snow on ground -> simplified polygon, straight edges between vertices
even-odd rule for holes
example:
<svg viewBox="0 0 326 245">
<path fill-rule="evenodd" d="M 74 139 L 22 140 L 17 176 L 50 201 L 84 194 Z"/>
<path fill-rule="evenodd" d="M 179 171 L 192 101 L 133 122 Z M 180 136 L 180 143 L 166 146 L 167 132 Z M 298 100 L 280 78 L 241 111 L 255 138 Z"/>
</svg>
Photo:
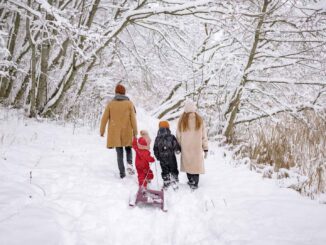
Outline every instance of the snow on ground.
<svg viewBox="0 0 326 245">
<path fill-rule="evenodd" d="M 192 193 L 186 184 L 186 177 L 184 173 L 180 174 L 180 186 L 179 191 L 167 190 L 169 210 L 166 214 L 158 208 L 146 207 L 128 207 L 129 194 L 137 189 L 136 176 L 127 176 L 124 180 L 120 180 L 114 150 L 105 149 L 105 138 L 99 137 L 98 131 L 80 127 L 75 128 L 70 124 L 65 125 L 47 121 L 41 122 L 24 118 L 19 114 L 0 109 L 0 244 L 6 245 L 83 244 L 204 244 L 256 245 L 272 244 L 319 245 L 326 244 L 326 206 L 305 198 L 292 190 L 279 188 L 273 180 L 262 179 L 260 175 L 249 171 L 246 166 L 235 166 L 227 152 L 213 144 L 210 145 L 210 154 L 206 162 L 206 174 L 200 176 L 200 188 Z M 147 116 L 145 111 L 138 110 L 138 119 L 141 129 L 149 129 L 153 139 L 157 129 L 157 121 Z M 161 169 L 155 163 L 152 168 L 157 177 L 151 185 L 156 189 L 162 184 L 159 174 Z"/>
</svg>

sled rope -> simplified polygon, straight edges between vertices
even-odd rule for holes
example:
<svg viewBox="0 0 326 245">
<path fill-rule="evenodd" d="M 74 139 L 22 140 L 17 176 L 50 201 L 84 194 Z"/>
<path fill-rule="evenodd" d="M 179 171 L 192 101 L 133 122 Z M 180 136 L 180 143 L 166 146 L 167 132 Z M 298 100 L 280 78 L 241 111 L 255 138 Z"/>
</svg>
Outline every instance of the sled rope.
<svg viewBox="0 0 326 245">
<path fill-rule="evenodd" d="M 145 180 L 147 183 L 147 177 L 149 173 L 149 171 L 147 171 L 145 178 L 145 179 L 142 184 L 141 187 L 144 187 Z M 154 161 L 155 167 L 155 176 L 157 176 L 157 165 L 156 161 Z M 158 177 L 156 177 L 157 188 L 159 188 Z"/>
<path fill-rule="evenodd" d="M 142 189 L 144 187 L 144 183 L 147 182 L 147 178 L 149 171 L 147 171 L 145 178 L 141 186 Z"/>
<path fill-rule="evenodd" d="M 154 162 L 155 166 L 155 172 L 156 176 L 157 188 L 159 188 L 159 186 L 157 174 L 157 161 Z"/>
</svg>

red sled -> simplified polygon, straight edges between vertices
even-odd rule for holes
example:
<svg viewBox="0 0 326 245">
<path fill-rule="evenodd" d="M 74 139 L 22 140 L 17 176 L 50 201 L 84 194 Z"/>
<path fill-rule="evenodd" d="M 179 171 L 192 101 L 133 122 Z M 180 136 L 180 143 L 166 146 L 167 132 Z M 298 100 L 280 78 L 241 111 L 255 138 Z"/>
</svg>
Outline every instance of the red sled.
<svg viewBox="0 0 326 245">
<path fill-rule="evenodd" d="M 129 201 L 129 206 L 133 207 L 140 203 L 147 205 L 161 207 L 162 211 L 167 212 L 168 208 L 167 209 L 167 204 L 165 194 L 163 190 L 155 190 L 147 189 L 140 187 L 137 192 L 137 193 L 130 196 Z"/>
</svg>

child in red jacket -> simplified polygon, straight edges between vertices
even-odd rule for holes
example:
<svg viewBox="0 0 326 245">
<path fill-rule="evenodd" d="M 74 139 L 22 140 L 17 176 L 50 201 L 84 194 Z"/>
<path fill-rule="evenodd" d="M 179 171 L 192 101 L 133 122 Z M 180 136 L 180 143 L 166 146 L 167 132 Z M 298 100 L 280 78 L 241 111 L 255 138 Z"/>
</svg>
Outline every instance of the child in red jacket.
<svg viewBox="0 0 326 245">
<path fill-rule="evenodd" d="M 150 155 L 150 151 L 147 148 L 148 144 L 146 139 L 144 137 L 140 137 L 137 143 L 137 139 L 136 136 L 133 140 L 133 145 L 132 143 L 133 148 L 136 152 L 136 158 L 135 162 L 136 168 L 138 175 L 138 182 L 140 187 L 142 187 L 146 188 L 148 182 L 153 179 L 154 175 L 149 166 L 149 162 L 153 162 L 156 160 Z"/>
</svg>

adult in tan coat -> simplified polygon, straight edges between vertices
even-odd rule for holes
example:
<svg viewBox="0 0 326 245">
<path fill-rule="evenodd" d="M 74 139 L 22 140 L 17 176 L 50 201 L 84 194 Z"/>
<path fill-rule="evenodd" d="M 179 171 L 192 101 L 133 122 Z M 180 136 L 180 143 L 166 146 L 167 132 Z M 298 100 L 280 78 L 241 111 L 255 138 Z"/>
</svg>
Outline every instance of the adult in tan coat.
<svg viewBox="0 0 326 245">
<path fill-rule="evenodd" d="M 178 125 L 176 136 L 179 143 L 181 147 L 181 165 L 180 170 L 187 173 L 188 180 L 188 185 L 193 189 L 198 188 L 199 174 L 205 174 L 204 161 L 204 157 L 207 158 L 208 148 L 208 144 L 207 135 L 203 119 L 199 116 L 197 112 L 196 105 L 191 101 L 186 101 L 184 111 L 179 120 Z"/>
<path fill-rule="evenodd" d="M 126 176 L 125 172 L 125 168 L 123 158 L 123 148 L 125 148 L 127 161 L 127 170 L 129 174 L 135 174 L 132 164 L 132 152 L 131 148 L 132 144 L 132 139 L 137 136 L 137 126 L 135 109 L 133 104 L 125 94 L 125 87 L 119 84 L 115 87 L 115 96 L 112 101 L 110 101 L 106 107 L 101 120 L 100 131 L 101 136 L 103 137 L 105 132 L 106 126 L 108 130 L 107 143 L 107 148 L 115 148 L 117 153 L 117 160 L 120 173 L 120 177 L 123 178 Z"/>
</svg>

